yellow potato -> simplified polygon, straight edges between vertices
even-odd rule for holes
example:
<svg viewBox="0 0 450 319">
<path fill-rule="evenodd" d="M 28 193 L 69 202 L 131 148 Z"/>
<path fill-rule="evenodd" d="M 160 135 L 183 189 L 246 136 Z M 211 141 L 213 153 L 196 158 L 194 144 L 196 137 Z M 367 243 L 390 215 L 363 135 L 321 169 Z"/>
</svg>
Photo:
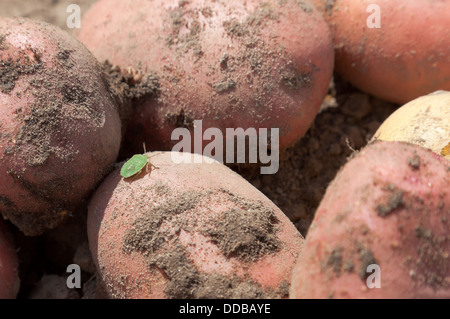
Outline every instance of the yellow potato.
<svg viewBox="0 0 450 319">
<path fill-rule="evenodd" d="M 401 141 L 413 143 L 432 150 L 434 152 L 450 160 L 450 92 L 446 91 L 438 91 L 416 99 L 406 104 L 393 113 L 380 127 L 375 134 L 372 140 L 395 141 Z"/>
</svg>

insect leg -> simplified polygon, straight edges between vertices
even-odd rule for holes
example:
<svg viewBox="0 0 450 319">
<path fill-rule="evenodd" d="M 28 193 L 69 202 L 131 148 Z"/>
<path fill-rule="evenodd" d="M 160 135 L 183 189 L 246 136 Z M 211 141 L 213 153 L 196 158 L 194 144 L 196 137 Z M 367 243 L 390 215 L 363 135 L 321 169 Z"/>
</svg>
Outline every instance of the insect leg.
<svg viewBox="0 0 450 319">
<path fill-rule="evenodd" d="M 133 182 L 142 172 L 142 169 L 134 175 L 132 179 Z"/>
</svg>

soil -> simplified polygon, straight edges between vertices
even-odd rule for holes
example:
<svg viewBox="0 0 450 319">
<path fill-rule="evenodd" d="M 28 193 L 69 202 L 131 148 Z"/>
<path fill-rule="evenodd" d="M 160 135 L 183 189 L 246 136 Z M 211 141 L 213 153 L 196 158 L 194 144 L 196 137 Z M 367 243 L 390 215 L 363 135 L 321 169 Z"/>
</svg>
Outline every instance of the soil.
<svg viewBox="0 0 450 319">
<path fill-rule="evenodd" d="M 382 217 L 384 217 L 391 213 L 395 210 L 403 205 L 403 191 L 399 189 L 394 185 L 390 184 L 386 185 L 386 190 L 389 194 L 387 201 L 385 203 L 377 205 L 376 210 L 378 215 Z"/>
<path fill-rule="evenodd" d="M 281 154 L 279 169 L 278 173 L 273 175 L 259 175 L 259 168 L 251 168 L 244 166 L 232 167 L 275 203 L 287 215 L 300 231 L 302 235 L 306 236 L 315 211 L 322 198 L 329 183 L 351 155 L 366 145 L 381 124 L 398 106 L 375 98 L 359 91 L 335 75 L 321 110 L 314 123 L 305 136 L 293 147 Z M 102 293 L 95 284 L 95 270 L 87 246 L 86 217 L 86 207 L 82 207 L 72 217 L 59 227 L 49 231 L 38 237 L 27 237 L 11 224 L 20 260 L 21 289 L 18 298 L 87 298 L 102 297 Z M 67 6 L 74 2 L 70 0 L 2 0 L 0 4 L 0 15 L 9 16 L 15 15 L 43 20 L 59 26 L 71 33 L 65 24 Z M 218 296 L 251 298 L 265 295 L 255 286 L 253 290 L 246 287 L 241 287 L 228 291 L 224 287 L 234 286 L 233 280 L 218 277 L 196 278 L 201 281 L 213 282 Z M 74 262 L 82 267 L 82 288 L 69 291 L 61 285 L 61 278 L 67 278 L 66 267 Z M 236 226 L 228 224 L 217 228 L 218 245 L 226 252 L 231 251 L 226 233 Z M 172 258 L 180 258 L 184 255 L 182 251 L 173 250 L 172 254 L 161 254 L 154 260 L 148 261 L 163 267 L 171 262 Z M 340 272 L 342 262 L 339 251 L 330 257 L 329 265 L 335 272 Z M 271 228 L 270 212 L 262 211 L 258 230 Z M 141 80 L 140 75 L 128 69 L 129 76 L 125 80 L 119 77 L 117 81 L 128 84 Z M 218 92 L 233 89 L 232 78 L 215 85 Z M 271 240 L 269 235 L 269 241 L 265 247 L 248 247 L 248 249 L 259 249 L 261 253 L 277 247 L 277 241 Z M 388 213 L 395 208 L 398 203 L 397 198 L 388 199 L 386 208 L 383 212 Z M 148 90 L 136 94 L 150 94 L 157 86 L 157 79 L 149 79 Z M 95 0 L 77 0 L 83 13 Z M 424 245 L 433 245 L 433 239 L 427 239 L 426 233 L 418 229 L 417 236 L 424 239 Z M 221 57 L 221 68 L 233 67 L 229 57 Z M 368 263 L 374 260 L 370 252 L 362 251 L 360 257 Z M 196 297 L 208 296 L 210 292 L 198 289 L 194 293 Z M 126 249 L 139 249 L 140 245 L 130 240 Z M 179 295 L 168 287 L 168 294 L 174 297 L 185 297 Z M 297 81 L 293 83 L 288 76 L 284 80 L 287 85 L 298 85 Z M 237 35 L 240 31 L 230 23 L 230 31 Z M 195 34 L 188 45 L 194 46 L 194 51 L 200 54 L 195 48 Z M 421 164 L 412 158 L 410 166 L 414 167 Z M 235 219 L 246 218 L 235 212 Z M 45 286 L 53 288 L 54 293 L 49 293 Z M 239 294 L 239 289 L 246 291 L 245 295 Z M 2 89 L 8 89 L 2 81 Z"/>
<path fill-rule="evenodd" d="M 414 261 L 417 266 L 417 274 L 416 279 L 420 284 L 429 286 L 435 289 L 444 288 L 449 286 L 448 281 L 445 279 L 448 272 L 448 262 L 443 257 L 445 254 L 442 247 L 448 239 L 436 237 L 432 231 L 421 226 L 416 226 L 415 231 L 416 236 L 419 240 L 419 243 L 417 247 L 417 252 L 418 258 Z M 434 265 L 438 265 L 433 267 L 437 270 L 430 273 L 430 266 L 432 260 Z"/>
<path fill-rule="evenodd" d="M 276 233 L 278 229 L 276 225 L 279 221 L 272 210 L 267 208 L 261 203 L 248 200 L 222 189 L 221 191 L 228 195 L 228 199 L 236 204 L 238 208 L 232 209 L 224 213 L 224 220 L 211 219 L 209 228 L 203 233 L 210 236 L 212 242 L 220 248 L 224 256 L 229 257 L 236 257 L 244 261 L 254 261 L 266 254 L 278 251 L 281 244 L 278 240 Z"/>
<path fill-rule="evenodd" d="M 243 198 L 224 189 L 212 190 L 205 194 L 189 191 L 173 197 L 169 185 L 157 185 L 163 187 L 161 196 L 166 199 L 162 204 L 147 211 L 133 222 L 133 227 L 125 234 L 122 249 L 126 254 L 138 250 L 146 256 L 148 266 L 151 272 L 163 272 L 165 277 L 171 279 L 165 288 L 165 293 L 168 298 L 202 298 L 237 298 L 241 299 L 256 298 L 278 298 L 286 295 L 284 281 L 275 291 L 271 289 L 264 289 L 260 284 L 249 278 L 243 278 L 233 275 L 208 274 L 199 270 L 188 257 L 188 253 L 177 237 L 181 230 L 189 232 L 197 231 L 205 236 L 210 237 L 211 242 L 219 248 L 225 257 L 235 257 L 243 262 L 252 262 L 267 254 L 275 253 L 280 249 L 281 245 L 276 235 L 278 229 L 277 225 L 278 221 L 273 211 L 261 203 Z M 222 194 L 230 201 L 236 204 L 237 208 L 222 212 L 220 219 L 216 216 L 199 225 L 188 213 L 193 210 L 211 207 L 210 198 L 214 194 Z M 112 297 L 121 297 L 122 290 Z M 126 288 L 133 289 L 131 285 Z"/>
</svg>

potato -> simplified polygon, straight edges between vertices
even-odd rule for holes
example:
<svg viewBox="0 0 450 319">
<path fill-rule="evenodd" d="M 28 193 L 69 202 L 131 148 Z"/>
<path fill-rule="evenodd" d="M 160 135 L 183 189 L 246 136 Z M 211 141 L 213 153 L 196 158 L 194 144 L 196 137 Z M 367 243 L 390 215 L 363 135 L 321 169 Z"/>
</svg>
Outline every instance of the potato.
<svg viewBox="0 0 450 319">
<path fill-rule="evenodd" d="M 96 2 L 84 16 L 81 30 L 77 36 L 94 54 L 100 61 L 108 60 L 123 69 L 140 70 L 144 74 L 137 77 L 145 80 L 148 75 L 156 76 L 159 84 L 159 95 L 155 98 L 142 98 L 135 104 L 136 110 L 123 145 L 129 150 L 128 154 L 141 153 L 143 140 L 150 150 L 171 150 L 176 141 L 171 141 L 171 133 L 177 126 L 193 130 L 193 120 L 203 120 L 203 130 L 213 127 L 219 129 L 225 134 L 226 128 L 280 128 L 280 149 L 290 146 L 306 133 L 317 113 L 330 83 L 334 61 L 333 47 L 327 24 L 309 2 L 295 0 L 279 1 L 273 0 L 262 2 L 256 0 L 244 1 L 234 0 L 230 1 L 126 0 L 113 0 Z"/>
<path fill-rule="evenodd" d="M 336 51 L 336 71 L 359 89 L 383 99 L 402 104 L 437 90 L 450 90 L 450 47 L 447 40 L 450 35 L 450 1 L 410 0 L 382 0 L 372 1 L 350 0 L 313 0 L 317 8 L 322 11 L 330 26 L 333 34 Z M 377 14 L 374 5 L 378 6 L 380 10 L 380 28 L 370 28 L 375 21 L 373 14 Z"/>
<path fill-rule="evenodd" d="M 16 252 L 14 248 L 12 237 L 8 230 L 5 222 L 0 218 L 0 299 L 13 299 L 17 296 L 20 286 L 20 281 L 18 273 L 18 262 Z"/>
<path fill-rule="evenodd" d="M 241 177 L 219 162 L 195 164 L 195 160 L 202 160 L 202 155 L 191 155 L 192 163 L 173 164 L 171 151 L 151 155 L 151 161 L 156 167 L 148 173 L 143 172 L 136 178 L 123 179 L 117 170 L 110 174 L 96 191 L 89 204 L 88 223 L 88 233 L 90 249 L 106 291 L 111 298 L 271 298 L 287 297 L 290 276 L 303 240 L 301 235 L 289 220 L 273 203 Z"/>
<path fill-rule="evenodd" d="M 120 122 L 116 105 L 108 87 L 102 68 L 92 54 L 79 42 L 60 29 L 45 23 L 19 18 L 0 18 L 0 212 L 17 226 L 27 235 L 38 235 L 48 228 L 54 227 L 83 201 L 111 168 L 117 157 L 120 145 Z"/>
<path fill-rule="evenodd" d="M 413 143 L 432 150 L 434 152 L 441 155 L 450 160 L 450 92 L 444 91 L 437 91 L 437 92 L 421 97 L 410 102 L 400 108 L 387 119 L 384 122 L 375 134 L 372 140 L 397 141 L 403 141 Z"/>
<path fill-rule="evenodd" d="M 344 166 L 330 185 L 317 211 L 293 273 L 290 294 L 291 298 L 450 298 L 450 265 L 449 261 L 450 245 L 450 164 L 447 160 L 420 146 L 402 142 L 375 142 L 364 149 Z M 370 269 L 369 265 L 378 265 L 379 270 Z M 380 288 L 373 287 L 379 282 Z"/>
</svg>

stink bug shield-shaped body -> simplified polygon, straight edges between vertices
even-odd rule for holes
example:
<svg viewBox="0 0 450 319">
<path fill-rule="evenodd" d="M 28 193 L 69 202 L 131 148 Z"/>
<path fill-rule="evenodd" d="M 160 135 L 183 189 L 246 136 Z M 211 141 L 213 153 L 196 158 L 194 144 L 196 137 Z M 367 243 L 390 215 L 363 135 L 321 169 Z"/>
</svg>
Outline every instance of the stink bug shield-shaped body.
<svg viewBox="0 0 450 319">
<path fill-rule="evenodd" d="M 127 178 L 134 177 L 132 176 L 137 177 L 142 171 L 145 167 L 146 172 L 148 172 L 148 169 L 149 165 L 150 165 L 156 168 L 156 166 L 155 166 L 149 162 L 149 160 L 150 156 L 146 155 L 134 155 L 131 159 L 126 162 L 123 166 L 120 173 L 122 177 Z"/>
<path fill-rule="evenodd" d="M 157 168 L 156 166 L 149 162 L 149 160 L 151 156 L 145 155 L 146 151 L 145 142 L 143 145 L 144 153 L 143 155 L 137 154 L 135 155 L 130 159 L 123 165 L 120 173 L 122 177 L 127 178 L 133 177 L 134 175 L 135 179 L 142 171 L 145 166 L 146 172 L 148 172 L 149 165 L 150 165 L 155 168 Z"/>
<path fill-rule="evenodd" d="M 142 172 L 142 170 L 145 166 L 146 170 L 148 170 L 148 161 L 149 157 L 146 155 L 134 155 L 133 157 L 124 164 L 120 172 L 122 177 L 127 178 L 131 177 L 138 174 Z"/>
</svg>

